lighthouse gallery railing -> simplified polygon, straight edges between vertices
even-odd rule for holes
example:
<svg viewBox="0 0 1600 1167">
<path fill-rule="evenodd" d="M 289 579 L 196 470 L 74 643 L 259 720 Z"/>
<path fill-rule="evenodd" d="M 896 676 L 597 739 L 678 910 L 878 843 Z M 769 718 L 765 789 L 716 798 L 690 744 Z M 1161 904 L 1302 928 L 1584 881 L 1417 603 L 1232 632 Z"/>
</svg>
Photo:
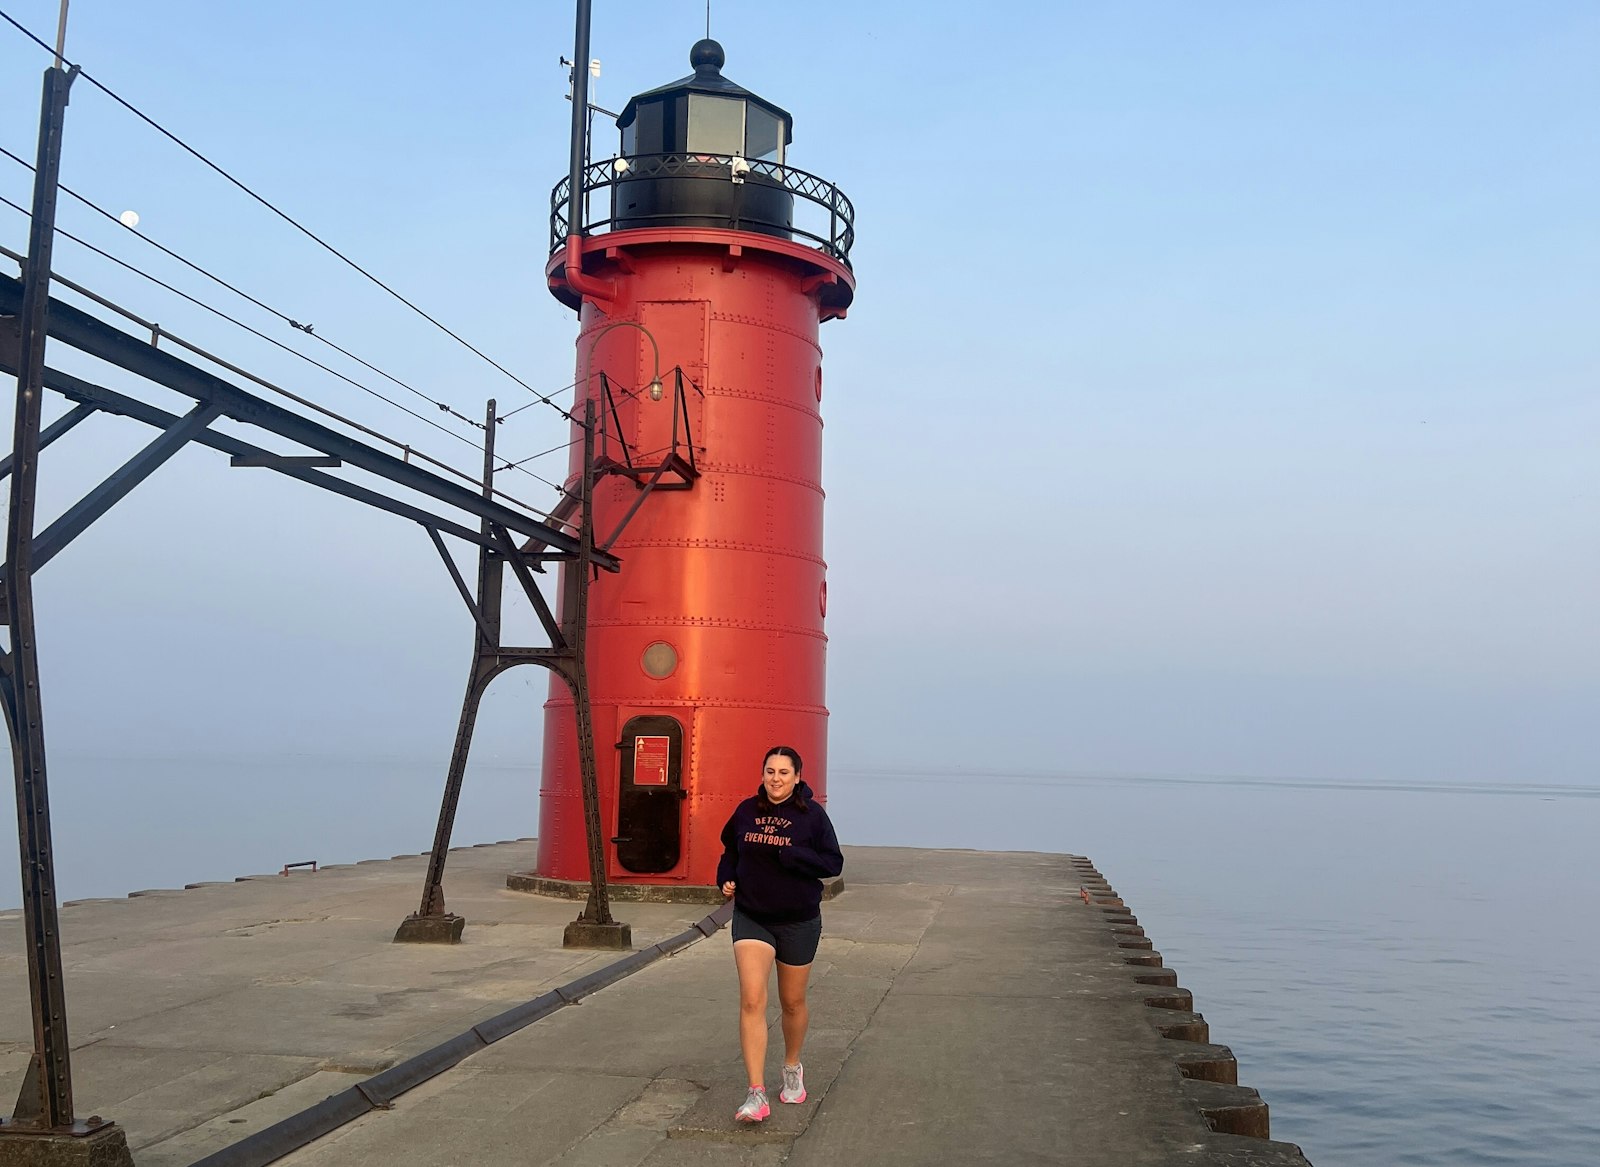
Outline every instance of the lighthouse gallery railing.
<svg viewBox="0 0 1600 1167">
<path fill-rule="evenodd" d="M 590 164 L 584 172 L 584 234 L 601 234 L 613 229 L 617 218 L 612 199 L 607 197 L 604 218 L 589 209 L 589 194 L 615 187 L 619 183 L 659 178 L 686 179 L 713 182 L 749 181 L 782 189 L 810 205 L 789 229 L 793 236 L 811 242 L 828 255 L 849 267 L 849 254 L 855 239 L 853 203 L 836 187 L 818 176 L 773 162 L 702 153 L 678 153 L 616 158 Z M 567 213 L 571 181 L 568 176 L 552 190 L 550 220 L 552 255 L 564 245 L 570 228 Z"/>
</svg>

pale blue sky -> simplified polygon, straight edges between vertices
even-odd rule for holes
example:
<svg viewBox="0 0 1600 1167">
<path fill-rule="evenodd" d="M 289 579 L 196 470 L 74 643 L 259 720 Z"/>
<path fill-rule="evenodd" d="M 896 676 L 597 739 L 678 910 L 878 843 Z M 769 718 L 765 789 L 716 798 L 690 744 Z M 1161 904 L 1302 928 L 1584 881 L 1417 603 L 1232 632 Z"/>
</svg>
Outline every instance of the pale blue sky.
<svg viewBox="0 0 1600 1167">
<path fill-rule="evenodd" d="M 1600 696 L 1600 326 L 1600 4 L 1566 3 L 857 4 L 818 9 L 718 0 L 712 14 L 731 77 L 793 111 L 792 163 L 839 183 L 859 208 L 858 298 L 849 320 L 825 327 L 832 766 L 1247 774 L 1371 780 L 1596 782 Z M 544 390 L 572 380 L 574 320 L 542 290 L 549 191 L 566 168 L 567 4 L 189 3 L 74 0 L 67 55 Z M 41 638 L 51 748 L 189 754 L 245 750 L 448 753 L 467 663 L 471 625 L 419 530 L 196 449 L 163 470 L 40 575 Z M 475 415 L 491 393 L 510 409 L 529 395 L 437 335 L 80 82 L 68 115 L 64 181 L 114 210 L 138 209 L 144 231 L 386 368 Z M 280 357 L 62 242 L 58 270 L 370 424 L 472 468 L 471 449 Z M 705 17 L 699 1 L 595 4 L 602 106 L 683 75 Z M 147 437 L 132 423 L 97 418 L 48 453 L 44 487 L 57 508 Z M 43 53 L 0 26 L 0 144 L 31 159 Z M 482 725 L 486 753 L 535 759 L 544 677 L 528 669 L 497 682 Z M 64 201 L 63 223 L 294 343 L 302 340 Z M 503 428 L 502 451 L 517 457 L 565 440 L 559 420 L 536 406 Z M 51 39 L 55 0 L 3 0 L 0 7 Z M 0 157 L 0 194 L 27 203 L 27 175 Z M 23 218 L 0 206 L 0 242 L 21 251 Z M 551 489 L 522 478 L 526 498 L 548 503 Z"/>
</svg>

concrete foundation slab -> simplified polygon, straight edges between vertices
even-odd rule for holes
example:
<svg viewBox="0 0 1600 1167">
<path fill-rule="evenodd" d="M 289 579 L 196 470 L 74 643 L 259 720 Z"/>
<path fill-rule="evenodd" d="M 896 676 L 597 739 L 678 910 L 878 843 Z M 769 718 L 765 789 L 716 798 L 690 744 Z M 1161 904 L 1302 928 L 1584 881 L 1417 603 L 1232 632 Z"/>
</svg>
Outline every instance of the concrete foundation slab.
<svg viewBox="0 0 1600 1167">
<path fill-rule="evenodd" d="M 124 1131 L 114 1125 L 108 1125 L 85 1135 L 59 1134 L 24 1134 L 0 1133 L 0 1167 L 133 1167 Z"/>
</svg>

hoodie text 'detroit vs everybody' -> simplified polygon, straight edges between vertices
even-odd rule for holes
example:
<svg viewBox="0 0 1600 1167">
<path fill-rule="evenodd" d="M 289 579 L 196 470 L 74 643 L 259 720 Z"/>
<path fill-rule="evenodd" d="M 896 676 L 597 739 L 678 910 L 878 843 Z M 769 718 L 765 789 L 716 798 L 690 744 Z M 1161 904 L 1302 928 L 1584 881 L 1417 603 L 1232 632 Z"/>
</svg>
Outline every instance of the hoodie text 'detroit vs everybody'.
<svg viewBox="0 0 1600 1167">
<path fill-rule="evenodd" d="M 724 852 L 717 871 L 717 884 L 736 883 L 735 902 L 739 910 L 754 919 L 771 923 L 796 922 L 814 918 L 820 911 L 822 880 L 842 873 L 843 859 L 831 821 L 803 780 L 797 783 L 792 797 L 775 806 L 760 793 L 739 803 L 721 834 Z"/>
</svg>

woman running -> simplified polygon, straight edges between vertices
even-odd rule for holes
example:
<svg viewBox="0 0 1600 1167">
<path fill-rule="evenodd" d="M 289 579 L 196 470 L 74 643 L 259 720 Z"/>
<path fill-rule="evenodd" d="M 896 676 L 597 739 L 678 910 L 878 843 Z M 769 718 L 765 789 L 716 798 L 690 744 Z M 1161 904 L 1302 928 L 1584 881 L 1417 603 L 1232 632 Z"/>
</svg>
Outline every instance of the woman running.
<svg viewBox="0 0 1600 1167">
<path fill-rule="evenodd" d="M 771 1113 L 763 1079 L 767 1045 L 768 976 L 776 963 L 785 1052 L 780 1102 L 799 1104 L 807 1098 L 800 1057 L 808 1026 L 807 982 L 820 939 L 822 880 L 841 874 L 844 861 L 831 822 L 801 777 L 802 757 L 790 746 L 775 746 L 764 755 L 761 784 L 756 795 L 739 804 L 721 833 L 724 852 L 716 875 L 723 894 L 734 898 L 732 925 L 733 950 L 740 986 L 740 1040 L 750 1091 L 734 1117 L 740 1122 L 761 1122 Z"/>
</svg>

